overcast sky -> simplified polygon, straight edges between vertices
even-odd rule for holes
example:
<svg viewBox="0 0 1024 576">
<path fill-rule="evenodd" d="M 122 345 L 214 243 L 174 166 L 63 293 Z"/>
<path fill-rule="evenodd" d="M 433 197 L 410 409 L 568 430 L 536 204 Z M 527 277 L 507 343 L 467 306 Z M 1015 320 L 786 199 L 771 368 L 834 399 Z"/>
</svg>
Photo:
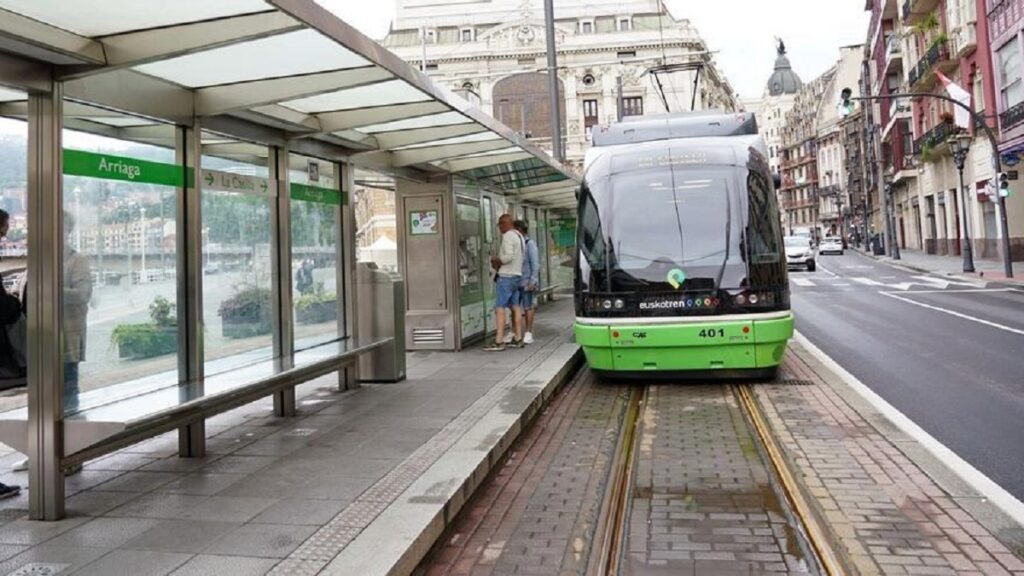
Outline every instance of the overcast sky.
<svg viewBox="0 0 1024 576">
<path fill-rule="evenodd" d="M 863 10 L 864 0 L 665 0 L 665 4 L 677 18 L 689 18 L 712 49 L 718 51 L 715 57 L 720 68 L 743 98 L 760 98 L 774 63 L 774 36 L 783 37 L 795 71 L 807 82 L 826 70 L 838 59 L 839 46 L 864 43 L 870 14 Z M 371 37 L 379 40 L 385 35 L 394 14 L 394 0 L 373 0 L 365 3 L 351 0 L 316 0 Z"/>
</svg>

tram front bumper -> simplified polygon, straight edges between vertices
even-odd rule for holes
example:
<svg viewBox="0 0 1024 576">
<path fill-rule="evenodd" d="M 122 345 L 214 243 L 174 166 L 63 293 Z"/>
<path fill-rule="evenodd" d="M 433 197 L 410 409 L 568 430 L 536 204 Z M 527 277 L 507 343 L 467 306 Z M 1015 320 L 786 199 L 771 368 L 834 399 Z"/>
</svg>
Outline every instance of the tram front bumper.
<svg viewBox="0 0 1024 576">
<path fill-rule="evenodd" d="M 577 321 L 574 326 L 577 343 L 581 345 L 591 369 L 629 372 L 648 371 L 746 370 L 773 368 L 781 363 L 788 341 L 792 337 L 794 320 L 791 312 L 762 319 L 720 320 L 709 319 L 705 322 L 690 322 L 647 324 L 640 318 L 630 324 L 597 324 L 590 320 L 585 323 Z"/>
</svg>

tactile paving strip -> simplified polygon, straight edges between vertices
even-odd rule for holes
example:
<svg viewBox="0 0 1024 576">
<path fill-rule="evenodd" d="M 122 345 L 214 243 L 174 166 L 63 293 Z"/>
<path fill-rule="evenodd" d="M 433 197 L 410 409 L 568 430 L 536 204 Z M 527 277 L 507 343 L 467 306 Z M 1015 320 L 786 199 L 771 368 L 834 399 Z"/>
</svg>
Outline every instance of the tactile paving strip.
<svg viewBox="0 0 1024 576">
<path fill-rule="evenodd" d="M 309 538 L 268 574 L 275 576 L 312 575 L 318 573 L 353 540 L 367 526 L 443 455 L 461 437 L 504 398 L 507 390 L 521 383 L 563 343 L 562 338 L 554 338 L 527 358 L 509 374 L 396 467 L 369 488 L 352 503 Z"/>
</svg>

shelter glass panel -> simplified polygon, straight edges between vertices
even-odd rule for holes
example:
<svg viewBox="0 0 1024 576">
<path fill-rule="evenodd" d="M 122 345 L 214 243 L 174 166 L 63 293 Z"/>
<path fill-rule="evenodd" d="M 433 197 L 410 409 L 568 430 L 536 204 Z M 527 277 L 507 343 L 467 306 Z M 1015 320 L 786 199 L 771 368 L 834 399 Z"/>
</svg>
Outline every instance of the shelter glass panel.
<svg viewBox="0 0 1024 576">
<path fill-rule="evenodd" d="M 395 183 L 392 177 L 370 171 L 357 169 L 355 173 L 353 195 L 356 232 L 357 262 L 368 264 L 373 268 L 398 273 L 395 189 Z"/>
<path fill-rule="evenodd" d="M 174 141 L 174 126 L 68 105 L 65 110 L 65 124 L 78 129 L 65 129 L 63 162 L 64 252 L 63 305 L 64 405 L 68 413 L 98 405 L 127 394 L 128 382 L 158 375 L 146 385 L 163 386 L 178 384 L 177 355 L 179 349 L 177 322 L 176 222 L 177 190 L 183 179 L 183 171 L 175 164 Z M 113 122 L 131 125 L 132 121 L 147 124 L 145 140 L 132 141 L 101 136 Z"/>
<path fill-rule="evenodd" d="M 8 320 L 18 321 L 18 312 L 24 309 L 22 289 L 25 284 L 28 251 L 27 172 L 27 124 L 19 120 L 0 118 L 0 208 L 7 213 L 7 232 L 0 237 L 0 282 L 2 286 L 0 312 Z M 19 342 L 10 339 L 11 329 L 0 353 L 0 390 L 26 385 L 27 372 L 27 329 L 22 332 L 25 337 Z M 25 94 L 0 89 L 0 102 L 24 100 Z M 20 395 L 7 399 L 12 402 L 12 407 L 25 406 L 26 396 Z"/>
<path fill-rule="evenodd" d="M 273 325 L 272 288 L 275 277 L 272 264 L 271 207 L 275 186 L 263 186 L 269 179 L 267 147 L 238 141 L 203 132 L 202 227 L 204 352 L 207 374 L 216 374 L 273 357 Z"/>
<path fill-rule="evenodd" d="M 341 190 L 335 176 L 333 163 L 303 156 L 290 154 L 292 260 L 291 269 L 294 292 L 293 305 L 295 349 L 300 350 L 336 340 L 343 335 L 339 330 L 341 315 L 339 304 L 344 297 L 339 275 Z"/>
<path fill-rule="evenodd" d="M 482 213 L 479 192 L 475 185 L 465 180 L 456 178 L 454 184 L 456 195 L 456 216 L 458 235 L 458 257 L 460 288 L 460 313 L 461 337 L 463 342 L 483 336 L 486 330 L 486 318 L 487 312 L 484 301 L 484 282 L 490 282 L 490 278 L 485 278 L 487 270 L 483 262 Z"/>
</svg>

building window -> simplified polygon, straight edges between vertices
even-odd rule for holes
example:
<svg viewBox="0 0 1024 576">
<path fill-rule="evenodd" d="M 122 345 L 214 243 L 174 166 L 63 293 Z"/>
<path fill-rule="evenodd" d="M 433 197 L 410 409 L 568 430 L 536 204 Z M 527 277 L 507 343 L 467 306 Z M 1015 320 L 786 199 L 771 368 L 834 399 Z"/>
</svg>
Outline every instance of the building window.
<svg viewBox="0 0 1024 576">
<path fill-rule="evenodd" d="M 583 20 L 579 22 L 579 30 L 581 34 L 594 34 L 594 20 Z"/>
<path fill-rule="evenodd" d="M 617 20 L 617 31 L 630 31 L 632 28 L 631 21 L 631 17 L 619 17 Z"/>
<path fill-rule="evenodd" d="M 632 96 L 630 97 L 623 97 L 621 103 L 623 116 L 643 116 L 643 98 L 638 96 Z"/>
<path fill-rule="evenodd" d="M 460 31 L 460 41 L 465 43 L 472 42 L 475 40 L 474 28 L 461 28 Z"/>
<path fill-rule="evenodd" d="M 1002 109 L 1005 111 L 1024 100 L 1024 86 L 1022 82 L 1021 57 L 1018 38 L 1015 37 L 997 51 L 997 61 L 996 66 L 999 79 L 1000 95 L 1002 103 Z"/>
<path fill-rule="evenodd" d="M 583 101 L 584 128 L 586 136 L 589 140 L 591 136 L 593 126 L 595 126 L 599 123 L 598 102 L 596 99 L 588 99 Z"/>
<path fill-rule="evenodd" d="M 628 59 L 636 57 L 636 51 L 618 51 L 616 56 L 620 59 Z"/>
<path fill-rule="evenodd" d="M 430 28 L 421 28 L 421 39 L 428 43 L 436 43 L 437 39 L 437 30 Z"/>
</svg>

